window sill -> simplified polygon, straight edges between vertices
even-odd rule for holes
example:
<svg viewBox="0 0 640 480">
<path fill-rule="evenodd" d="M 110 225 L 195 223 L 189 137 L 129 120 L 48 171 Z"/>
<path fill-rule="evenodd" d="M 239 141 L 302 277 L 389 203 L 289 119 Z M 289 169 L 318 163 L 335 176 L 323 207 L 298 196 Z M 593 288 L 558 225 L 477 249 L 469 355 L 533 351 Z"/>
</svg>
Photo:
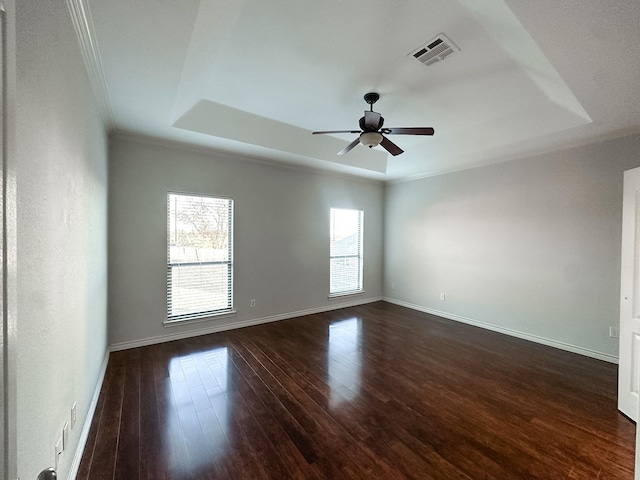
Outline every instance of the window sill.
<svg viewBox="0 0 640 480">
<path fill-rule="evenodd" d="M 344 297 L 358 295 L 365 293 L 365 290 L 359 290 L 357 291 L 352 291 L 341 293 L 329 294 L 328 298 L 330 299 L 334 299 Z"/>
<path fill-rule="evenodd" d="M 213 320 L 222 318 L 233 317 L 237 314 L 237 310 L 232 310 L 216 314 L 211 314 L 199 317 L 188 318 L 184 319 L 176 320 L 167 320 L 163 321 L 163 327 L 172 327 L 195 323 L 201 323 L 208 322 Z"/>
</svg>

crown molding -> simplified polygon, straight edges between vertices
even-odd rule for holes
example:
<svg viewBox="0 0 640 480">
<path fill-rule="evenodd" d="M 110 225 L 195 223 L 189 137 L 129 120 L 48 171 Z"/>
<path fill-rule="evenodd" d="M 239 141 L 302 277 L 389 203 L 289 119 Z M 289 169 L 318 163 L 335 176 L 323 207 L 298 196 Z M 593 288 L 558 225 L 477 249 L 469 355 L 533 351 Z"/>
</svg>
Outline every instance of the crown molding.
<svg viewBox="0 0 640 480">
<path fill-rule="evenodd" d="M 517 160 L 521 160 L 587 146 L 628 137 L 636 135 L 640 135 L 640 125 L 637 125 L 587 137 L 566 142 L 542 147 L 512 155 L 500 156 L 487 160 L 468 165 L 428 172 L 387 180 L 385 184 L 397 184 L 415 181 L 438 176 L 474 169 Z"/>
<path fill-rule="evenodd" d="M 152 145 L 164 148 L 196 154 L 211 156 L 217 159 L 236 160 L 304 173 L 308 174 L 312 174 L 379 186 L 384 184 L 384 181 L 375 178 L 363 177 L 348 173 L 330 170 L 304 165 L 262 158 L 255 156 L 226 151 L 202 145 L 197 145 L 176 140 L 156 137 L 134 132 L 116 129 L 109 134 L 110 139 L 142 144 Z"/>
<path fill-rule="evenodd" d="M 88 5 L 86 0 L 66 0 L 67 6 L 79 44 L 83 61 L 92 87 L 95 98 L 103 118 L 107 130 L 110 131 L 115 128 L 115 119 L 112 110 L 101 59 L 94 29 Z"/>
</svg>

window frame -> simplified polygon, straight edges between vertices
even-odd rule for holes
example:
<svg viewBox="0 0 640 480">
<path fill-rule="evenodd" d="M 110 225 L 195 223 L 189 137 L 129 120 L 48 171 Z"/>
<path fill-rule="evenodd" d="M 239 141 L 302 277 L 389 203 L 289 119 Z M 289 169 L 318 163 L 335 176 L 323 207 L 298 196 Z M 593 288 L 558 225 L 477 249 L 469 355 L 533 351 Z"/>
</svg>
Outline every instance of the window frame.
<svg viewBox="0 0 640 480">
<path fill-rule="evenodd" d="M 341 297 L 345 296 L 361 294 L 365 292 L 364 287 L 364 209 L 356 208 L 330 207 L 329 218 L 329 298 Z M 359 235 L 358 240 L 358 253 L 355 255 L 332 255 L 331 249 L 331 245 L 333 234 L 333 210 L 341 210 L 358 212 L 358 226 L 357 231 Z M 332 261 L 335 259 L 352 259 L 355 258 L 358 260 L 358 284 L 356 289 L 333 291 L 331 290 L 333 281 L 332 268 Z"/>
<path fill-rule="evenodd" d="M 235 203 L 234 198 L 229 196 L 177 191 L 167 191 L 166 198 L 166 210 L 167 231 L 166 246 L 167 250 L 166 257 L 166 309 L 167 319 L 163 322 L 165 326 L 171 326 L 191 322 L 205 321 L 210 318 L 233 315 L 237 313 L 234 308 L 234 213 Z M 228 221 L 227 225 L 228 231 L 228 260 L 223 260 L 196 262 L 171 262 L 170 256 L 171 246 L 171 208 L 170 203 L 172 195 L 188 197 L 202 197 L 207 199 L 222 200 L 228 201 Z M 171 315 L 172 283 L 170 279 L 172 275 L 172 269 L 177 266 L 196 266 L 199 265 L 228 265 L 227 272 L 227 280 L 226 297 L 228 301 L 226 308 L 211 310 L 206 310 L 175 315 Z"/>
</svg>

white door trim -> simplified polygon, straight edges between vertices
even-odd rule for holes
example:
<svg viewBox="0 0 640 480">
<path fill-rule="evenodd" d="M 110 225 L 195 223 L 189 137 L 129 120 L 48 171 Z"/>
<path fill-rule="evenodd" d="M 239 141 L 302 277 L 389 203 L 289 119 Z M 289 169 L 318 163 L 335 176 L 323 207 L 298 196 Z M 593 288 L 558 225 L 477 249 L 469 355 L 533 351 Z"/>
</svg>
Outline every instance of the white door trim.
<svg viewBox="0 0 640 480">
<path fill-rule="evenodd" d="M 636 422 L 638 415 L 638 393 L 640 389 L 640 373 L 638 369 L 640 365 L 640 168 L 624 171 L 621 262 L 620 319 L 619 360 L 618 407 L 620 411 Z"/>
<path fill-rule="evenodd" d="M 2 98 L 2 106 L 0 114 L 1 157 L 0 162 L 0 350 L 0 388 L 2 400 L 0 444 L 2 445 L 2 457 L 0 461 L 0 472 L 5 479 L 17 479 L 16 379 L 17 319 L 16 276 L 17 272 L 16 243 L 16 185 L 14 141 L 15 137 L 15 54 L 15 0 L 0 0 L 0 19 L 1 23 L 0 40 L 1 69 L 0 76 L 0 94 Z"/>
</svg>

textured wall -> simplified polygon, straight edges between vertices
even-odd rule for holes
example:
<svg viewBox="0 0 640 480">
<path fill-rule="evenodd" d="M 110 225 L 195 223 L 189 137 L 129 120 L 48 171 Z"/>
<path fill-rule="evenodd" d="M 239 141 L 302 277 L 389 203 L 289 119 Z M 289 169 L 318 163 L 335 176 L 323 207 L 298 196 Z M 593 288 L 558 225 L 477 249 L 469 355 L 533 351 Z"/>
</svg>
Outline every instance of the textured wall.
<svg viewBox="0 0 640 480">
<path fill-rule="evenodd" d="M 18 474 L 23 479 L 35 479 L 39 471 L 54 464 L 54 445 L 70 415 L 71 405 L 77 401 L 78 419 L 58 470 L 58 479 L 67 477 L 106 351 L 107 213 L 107 145 L 103 127 L 95 108 L 69 14 L 64 2 L 48 0 L 21 0 L 17 6 L 17 110 L 16 151 L 18 163 L 18 344 L 17 382 Z"/>
<path fill-rule="evenodd" d="M 383 185 L 250 161 L 236 157 L 135 140 L 116 136 L 110 142 L 109 287 L 109 343 L 116 344 L 210 328 L 222 323 L 239 322 L 319 308 L 335 306 L 343 302 L 381 296 L 383 205 Z M 166 191 L 190 192 L 234 197 L 235 304 L 237 313 L 236 317 L 166 328 L 162 323 L 166 317 Z M 329 207 L 360 208 L 365 210 L 364 257 L 364 294 L 329 300 Z M 256 308 L 249 308 L 251 298 L 256 300 Z"/>
<path fill-rule="evenodd" d="M 386 192 L 385 243 L 385 296 L 427 309 L 577 347 L 584 353 L 598 352 L 615 359 L 618 349 L 617 339 L 608 338 L 608 327 L 618 325 L 619 304 L 622 180 L 624 170 L 640 165 L 640 136 L 631 136 L 511 162 L 409 182 L 388 185 Z M 440 300 L 440 293 L 446 293 L 445 301 Z"/>
</svg>

